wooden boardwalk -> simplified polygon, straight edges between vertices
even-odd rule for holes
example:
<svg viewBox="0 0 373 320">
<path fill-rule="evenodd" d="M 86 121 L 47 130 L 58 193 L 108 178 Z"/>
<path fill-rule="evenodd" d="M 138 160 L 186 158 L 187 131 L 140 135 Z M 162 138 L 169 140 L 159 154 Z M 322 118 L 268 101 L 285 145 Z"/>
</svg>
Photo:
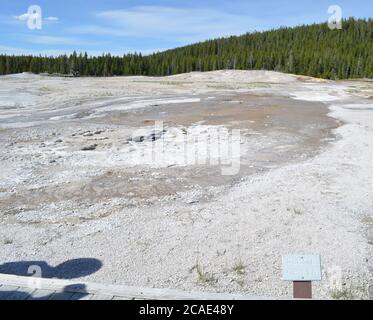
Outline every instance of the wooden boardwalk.
<svg viewBox="0 0 373 320">
<path fill-rule="evenodd" d="M 0 274 L 0 300 L 265 300 L 274 298 L 258 297 L 245 295 L 212 293 L 190 292 L 168 289 L 161 289 L 143 288 L 115 285 L 106 285 L 84 282 L 78 282 L 56 279 L 46 279 L 31 277 L 25 277 L 12 275 Z"/>
</svg>

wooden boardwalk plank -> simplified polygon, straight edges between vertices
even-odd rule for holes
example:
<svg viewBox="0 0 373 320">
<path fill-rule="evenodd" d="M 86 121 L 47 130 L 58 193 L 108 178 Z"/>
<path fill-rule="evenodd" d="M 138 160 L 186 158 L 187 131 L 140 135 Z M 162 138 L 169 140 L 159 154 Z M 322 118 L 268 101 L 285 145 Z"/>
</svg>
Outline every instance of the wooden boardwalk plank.
<svg viewBox="0 0 373 320">
<path fill-rule="evenodd" d="M 71 298 L 74 294 L 75 293 L 69 292 L 55 292 L 51 297 L 49 300 L 71 300 Z"/>
<path fill-rule="evenodd" d="M 90 299 L 94 296 L 92 294 L 86 293 L 74 293 L 72 297 L 71 296 L 70 300 L 92 300 Z"/>
<path fill-rule="evenodd" d="M 5 285 L 7 286 L 0 286 L 0 300 L 26 300 L 29 295 L 34 291 L 34 289 L 26 288 L 20 288 L 20 287 Z"/>
<path fill-rule="evenodd" d="M 19 286 L 8 284 L 1 284 L 0 287 L 0 292 L 16 291 L 18 290 Z"/>
<path fill-rule="evenodd" d="M 12 300 L 12 296 L 14 296 L 17 292 L 19 288 L 18 286 L 6 285 L 2 285 L 0 288 L 0 300 Z"/>
<path fill-rule="evenodd" d="M 135 300 L 132 298 L 120 296 L 114 296 L 112 300 Z"/>
<path fill-rule="evenodd" d="M 34 291 L 33 294 L 28 297 L 27 300 L 49 300 L 55 292 L 56 291 L 50 290 L 38 289 Z"/>
<path fill-rule="evenodd" d="M 17 291 L 16 290 L 10 298 L 10 300 L 27 300 L 32 294 L 35 290 L 36 289 L 30 288 L 19 287 Z"/>
<path fill-rule="evenodd" d="M 93 294 L 91 300 L 113 300 L 113 296 L 112 295 L 98 294 Z"/>
<path fill-rule="evenodd" d="M 211 293 L 205 292 L 188 292 L 172 289 L 164 289 L 146 288 L 118 285 L 108 285 L 85 282 L 74 282 L 66 280 L 56 279 L 51 279 L 39 278 L 32 282 L 31 288 L 35 289 L 31 296 L 26 299 L 51 299 L 51 297 L 65 299 L 80 299 L 85 300 L 89 299 L 98 300 L 124 299 L 133 300 L 227 300 L 272 300 L 276 298 L 252 296 L 240 294 Z M 0 295 L 3 287 L 4 296 L 9 295 L 9 291 L 15 292 L 22 291 L 22 288 L 29 288 L 30 284 L 30 277 L 26 277 L 2 274 L 0 274 Z M 4 290 L 9 286 L 12 290 Z"/>
</svg>

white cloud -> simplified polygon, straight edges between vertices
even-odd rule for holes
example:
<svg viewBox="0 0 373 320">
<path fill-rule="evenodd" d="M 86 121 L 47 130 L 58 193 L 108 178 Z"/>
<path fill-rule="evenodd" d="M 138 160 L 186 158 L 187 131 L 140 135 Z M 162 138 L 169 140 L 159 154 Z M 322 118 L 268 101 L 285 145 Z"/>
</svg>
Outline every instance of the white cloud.
<svg viewBox="0 0 373 320">
<path fill-rule="evenodd" d="M 234 14 L 212 9 L 180 8 L 176 8 L 157 6 L 140 6 L 122 10 L 101 11 L 95 15 L 102 21 L 101 25 L 96 25 L 80 26 L 69 30 L 72 32 L 86 34 L 141 37 L 149 37 L 157 39 L 171 40 L 181 42 L 191 42 L 224 36 L 239 34 L 254 30 L 258 26 L 260 21 L 252 19 L 246 16 L 238 14 Z"/>
<path fill-rule="evenodd" d="M 43 20 L 49 21 L 53 21 L 56 22 L 60 20 L 58 19 L 60 18 L 56 17 L 50 16 L 52 17 L 47 17 Z"/>
<path fill-rule="evenodd" d="M 78 39 L 74 38 L 67 37 L 49 36 L 28 36 L 25 41 L 36 44 L 49 45 L 75 45 L 80 43 Z"/>
<path fill-rule="evenodd" d="M 0 54 L 17 55 L 37 55 L 56 56 L 67 53 L 66 51 L 62 50 L 33 50 L 21 48 L 14 47 L 0 46 Z"/>
<path fill-rule="evenodd" d="M 65 29 L 68 31 L 77 34 L 87 34 L 98 35 L 103 36 L 101 35 L 121 36 L 125 36 L 128 34 L 118 29 L 117 29 L 109 27 L 105 27 L 94 25 L 86 25 L 82 26 L 79 26 Z"/>
<path fill-rule="evenodd" d="M 30 14 L 29 13 L 25 13 L 23 14 L 22 14 L 18 16 L 14 16 L 15 19 L 21 21 L 25 21 L 29 19 L 30 18 Z M 35 17 L 37 16 L 36 14 Z"/>
<path fill-rule="evenodd" d="M 0 53 L 3 54 L 12 54 L 19 55 L 26 54 L 26 51 L 23 49 L 15 47 L 5 46 L 0 45 Z"/>
<path fill-rule="evenodd" d="M 0 54 L 17 55 L 32 55 L 53 56 L 57 56 L 65 54 L 70 55 L 73 50 L 62 49 L 60 50 L 53 49 L 41 50 L 34 50 L 14 47 L 2 46 L 0 44 Z M 121 50 L 117 50 L 113 51 L 113 50 L 110 51 L 111 55 L 116 56 L 124 56 L 122 55 L 135 51 L 130 48 L 124 48 Z M 82 50 L 82 52 L 86 51 L 89 56 L 100 56 L 104 53 L 106 53 L 109 51 L 101 50 Z M 158 48 L 160 49 L 148 50 L 137 50 L 137 52 L 141 52 L 143 55 L 147 55 L 153 53 L 157 51 L 162 51 L 167 50 L 164 48 Z"/>
<path fill-rule="evenodd" d="M 99 46 L 107 43 L 103 41 L 86 41 L 86 40 L 73 37 L 56 36 L 42 35 L 28 35 L 23 37 L 23 40 L 26 42 L 39 45 L 45 45 L 49 46 L 58 45 L 72 46 L 76 47 L 81 48 L 84 46 Z M 83 49 L 78 49 L 81 50 Z"/>
<path fill-rule="evenodd" d="M 13 16 L 14 19 L 21 21 L 26 21 L 30 18 L 37 19 L 39 18 L 39 15 L 37 14 L 33 14 L 25 13 L 18 16 Z M 43 19 L 44 21 L 55 22 L 59 21 L 59 18 L 57 17 L 51 16 Z"/>
</svg>

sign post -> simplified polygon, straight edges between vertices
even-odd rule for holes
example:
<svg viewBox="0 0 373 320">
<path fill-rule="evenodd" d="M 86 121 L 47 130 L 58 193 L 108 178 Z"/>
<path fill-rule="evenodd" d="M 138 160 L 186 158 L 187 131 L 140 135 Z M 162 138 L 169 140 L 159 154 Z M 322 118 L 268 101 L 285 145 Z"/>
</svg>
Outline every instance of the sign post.
<svg viewBox="0 0 373 320">
<path fill-rule="evenodd" d="M 293 297 L 297 299 L 312 299 L 312 281 L 321 281 L 321 263 L 319 255 L 287 255 L 282 257 L 283 281 L 293 281 Z"/>
</svg>

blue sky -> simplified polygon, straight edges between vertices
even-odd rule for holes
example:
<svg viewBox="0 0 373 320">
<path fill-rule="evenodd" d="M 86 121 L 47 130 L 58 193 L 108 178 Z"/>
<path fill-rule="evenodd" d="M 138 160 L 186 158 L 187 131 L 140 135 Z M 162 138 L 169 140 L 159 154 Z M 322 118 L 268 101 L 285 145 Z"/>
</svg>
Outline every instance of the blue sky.
<svg viewBox="0 0 373 320">
<path fill-rule="evenodd" d="M 137 51 L 145 54 L 221 36 L 237 35 L 256 30 L 265 30 L 281 26 L 290 26 L 327 21 L 330 15 L 327 11 L 329 6 L 337 4 L 342 8 L 344 17 L 366 17 L 373 16 L 373 0 L 342 0 L 338 1 L 326 0 L 187 0 L 59 0 L 0 0 L 0 53 L 15 54 L 30 54 L 55 55 L 75 51 L 82 52 L 86 51 L 91 55 L 98 55 L 107 52 L 117 55 Z M 27 26 L 27 12 L 30 5 L 40 5 L 43 17 L 41 30 L 30 30 Z"/>
</svg>

